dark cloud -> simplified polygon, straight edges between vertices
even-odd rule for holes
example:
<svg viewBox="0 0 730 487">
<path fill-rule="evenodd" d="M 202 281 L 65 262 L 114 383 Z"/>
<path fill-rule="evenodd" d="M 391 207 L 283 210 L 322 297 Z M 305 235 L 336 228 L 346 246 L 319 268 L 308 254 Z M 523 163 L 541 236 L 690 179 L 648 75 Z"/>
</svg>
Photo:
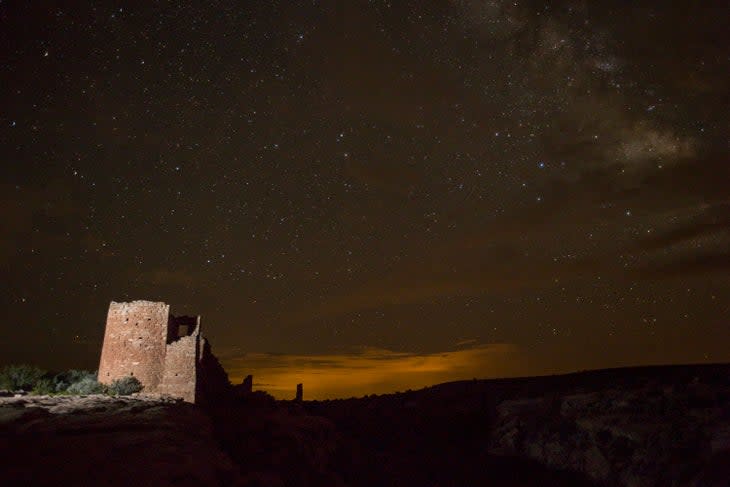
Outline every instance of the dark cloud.
<svg viewBox="0 0 730 487">
<path fill-rule="evenodd" d="M 699 213 L 693 216 L 687 221 L 675 223 L 675 227 L 663 233 L 645 239 L 640 246 L 646 250 L 655 250 L 664 249 L 693 240 L 702 239 L 706 237 L 725 238 L 730 242 L 730 202 L 725 202 L 712 205 L 703 205 L 698 209 Z"/>
<path fill-rule="evenodd" d="M 638 269 L 638 273 L 645 278 L 662 278 L 683 277 L 700 274 L 701 275 L 710 275 L 715 274 L 721 276 L 725 276 L 730 268 L 730 251 L 715 253 L 697 252 L 687 255 L 680 255 L 670 259 L 666 259 Z"/>
</svg>

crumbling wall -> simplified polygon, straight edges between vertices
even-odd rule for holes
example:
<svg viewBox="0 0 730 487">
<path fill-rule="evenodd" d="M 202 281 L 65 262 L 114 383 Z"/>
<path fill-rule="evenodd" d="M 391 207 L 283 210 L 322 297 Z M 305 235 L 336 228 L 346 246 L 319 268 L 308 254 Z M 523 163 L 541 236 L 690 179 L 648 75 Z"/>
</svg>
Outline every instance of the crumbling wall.
<svg viewBox="0 0 730 487">
<path fill-rule="evenodd" d="M 160 302 L 142 301 L 134 301 L 129 303 L 111 302 L 107 318 L 104 340 L 99 367 L 99 381 L 106 384 L 125 376 L 134 376 L 141 382 L 147 391 L 153 391 L 159 384 L 163 375 L 167 343 L 169 312 L 169 305 Z"/>
<path fill-rule="evenodd" d="M 210 345 L 207 339 L 201 336 L 199 344 L 198 378 L 197 385 L 197 402 L 204 402 L 214 400 L 232 392 L 231 385 L 229 381 L 228 376 L 218 360 L 212 352 Z"/>
<path fill-rule="evenodd" d="M 142 383 L 145 392 L 162 393 L 181 398 L 189 402 L 212 399 L 228 392 L 230 388 L 227 374 L 211 351 L 208 342 L 201 335 L 200 317 L 176 317 L 169 314 L 170 307 L 163 302 L 136 301 L 129 303 L 110 303 L 99 369 L 99 381 L 107 384 L 124 376 L 135 376 Z"/>
<path fill-rule="evenodd" d="M 164 372 L 162 380 L 158 388 L 158 392 L 181 398 L 189 402 L 195 402 L 198 377 L 197 366 L 200 334 L 198 327 L 192 335 L 180 337 L 175 341 L 167 345 L 167 349 L 164 366 Z"/>
<path fill-rule="evenodd" d="M 200 316 L 176 316 L 170 315 L 168 326 L 168 344 L 171 343 L 181 337 L 191 335 L 194 333 L 200 334 Z"/>
</svg>

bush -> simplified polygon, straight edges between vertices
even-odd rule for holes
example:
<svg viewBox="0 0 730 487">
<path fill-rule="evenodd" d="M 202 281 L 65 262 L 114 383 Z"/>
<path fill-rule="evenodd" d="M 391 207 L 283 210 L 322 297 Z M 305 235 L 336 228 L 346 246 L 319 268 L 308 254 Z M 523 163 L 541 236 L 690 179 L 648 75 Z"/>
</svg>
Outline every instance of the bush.
<svg viewBox="0 0 730 487">
<path fill-rule="evenodd" d="M 78 395 L 98 394 L 106 392 L 106 387 L 98 382 L 94 377 L 84 377 L 83 379 L 70 385 L 66 390 L 69 394 Z"/>
<path fill-rule="evenodd" d="M 90 371 L 73 369 L 57 374 L 53 379 L 55 393 L 61 393 L 66 392 L 71 385 L 81 381 L 84 379 L 89 378 L 95 380 L 97 379 L 97 373 Z"/>
<path fill-rule="evenodd" d="M 113 381 L 108 388 L 108 393 L 114 395 L 128 395 L 139 392 L 144 388 L 137 378 L 132 376 L 127 376 Z"/>
<path fill-rule="evenodd" d="M 23 364 L 21 365 L 9 365 L 3 368 L 0 372 L 0 389 L 5 389 L 13 391 L 20 390 L 29 391 L 34 388 L 36 384 L 46 373 L 44 370 L 33 366 Z"/>
<path fill-rule="evenodd" d="M 49 378 L 40 378 L 35 384 L 32 390 L 32 394 L 39 395 L 47 395 L 51 394 L 55 392 L 54 381 Z"/>
</svg>

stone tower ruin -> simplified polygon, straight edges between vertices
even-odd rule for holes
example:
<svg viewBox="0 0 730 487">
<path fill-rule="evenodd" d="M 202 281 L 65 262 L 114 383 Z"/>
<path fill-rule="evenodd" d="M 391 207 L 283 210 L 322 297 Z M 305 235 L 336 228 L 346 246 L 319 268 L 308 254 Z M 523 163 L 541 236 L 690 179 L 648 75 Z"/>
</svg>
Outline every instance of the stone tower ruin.
<svg viewBox="0 0 730 487">
<path fill-rule="evenodd" d="M 226 374 L 213 354 L 207 341 L 202 335 L 200 317 L 174 316 L 170 314 L 170 306 L 163 302 L 135 301 L 127 303 L 110 302 L 98 373 L 99 381 L 106 384 L 126 376 L 135 376 L 144 387 L 145 392 L 166 394 L 183 399 L 188 402 L 202 402 L 224 392 L 230 385 Z"/>
</svg>

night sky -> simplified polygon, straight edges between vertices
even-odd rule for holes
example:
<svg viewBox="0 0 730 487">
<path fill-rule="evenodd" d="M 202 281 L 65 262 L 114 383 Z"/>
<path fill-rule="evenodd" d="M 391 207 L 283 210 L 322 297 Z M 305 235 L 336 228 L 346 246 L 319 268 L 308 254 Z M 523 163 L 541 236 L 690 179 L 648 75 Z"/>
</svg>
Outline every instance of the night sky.
<svg viewBox="0 0 730 487">
<path fill-rule="evenodd" d="M 166 300 L 176 314 L 202 314 L 205 333 L 234 382 L 253 371 L 258 386 L 284 398 L 302 381 L 308 397 L 326 397 L 399 390 L 456 379 L 539 374 L 627 365 L 730 361 L 730 161 L 728 157 L 730 45 L 727 2 L 650 2 L 414 1 L 147 2 L 95 2 L 95 7 L 53 2 L 0 2 L 0 321 L 0 363 L 29 362 L 53 369 L 97 367 L 108 301 Z"/>
</svg>

